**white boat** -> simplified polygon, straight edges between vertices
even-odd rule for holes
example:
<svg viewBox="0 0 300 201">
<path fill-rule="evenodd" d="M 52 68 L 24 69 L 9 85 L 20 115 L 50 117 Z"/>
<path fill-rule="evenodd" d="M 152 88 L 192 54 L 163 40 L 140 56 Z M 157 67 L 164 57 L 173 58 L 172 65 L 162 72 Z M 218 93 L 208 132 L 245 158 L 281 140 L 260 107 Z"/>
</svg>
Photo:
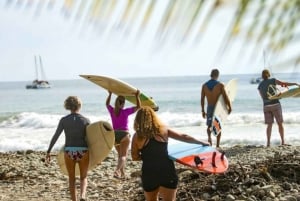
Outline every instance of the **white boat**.
<svg viewBox="0 0 300 201">
<path fill-rule="evenodd" d="M 37 56 L 39 57 L 39 62 L 38 64 L 37 57 L 36 55 L 35 58 L 35 67 L 36 79 L 31 82 L 33 83 L 26 85 L 26 89 L 46 89 L 51 88 L 51 86 L 49 82 L 47 81 L 44 70 L 43 69 L 42 61 L 41 56 Z"/>
<path fill-rule="evenodd" d="M 251 84 L 258 84 L 263 81 L 263 78 L 260 76 L 256 77 L 253 77 L 250 81 Z M 264 49 L 263 54 L 263 61 L 264 69 L 268 68 L 266 66 L 266 53 Z"/>
<path fill-rule="evenodd" d="M 251 84 L 259 84 L 262 80 L 262 78 L 260 77 L 256 77 L 258 78 L 252 78 L 250 81 Z"/>
</svg>

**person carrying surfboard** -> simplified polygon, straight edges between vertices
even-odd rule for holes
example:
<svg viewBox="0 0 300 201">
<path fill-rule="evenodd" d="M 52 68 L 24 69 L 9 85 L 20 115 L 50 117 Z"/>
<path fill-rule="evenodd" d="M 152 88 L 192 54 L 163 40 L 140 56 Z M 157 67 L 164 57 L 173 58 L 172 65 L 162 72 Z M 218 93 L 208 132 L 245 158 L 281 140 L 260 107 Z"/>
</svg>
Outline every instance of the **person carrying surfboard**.
<svg viewBox="0 0 300 201">
<path fill-rule="evenodd" d="M 123 96 L 117 96 L 116 100 L 115 101 L 115 107 L 112 107 L 110 104 L 112 92 L 108 91 L 109 94 L 106 101 L 106 106 L 109 112 L 112 122 L 113 127 L 115 134 L 115 149 L 117 150 L 118 154 L 118 161 L 115 172 L 114 173 L 114 177 L 120 179 L 125 178 L 125 168 L 126 160 L 130 142 L 130 135 L 128 125 L 128 117 L 135 112 L 141 107 L 141 102 L 139 96 L 140 92 L 138 89 L 135 94 L 136 100 L 136 106 L 125 108 L 124 109 L 125 103 L 125 97 Z"/>
<path fill-rule="evenodd" d="M 270 100 L 269 97 L 275 95 L 276 91 L 276 85 L 279 85 L 283 87 L 291 86 L 296 85 L 300 88 L 300 84 L 296 83 L 285 82 L 278 80 L 275 78 L 270 78 L 270 74 L 269 70 L 265 69 L 263 69 L 261 77 L 262 75 L 263 80 L 258 86 L 259 93 L 263 101 L 263 106 L 264 118 L 265 124 L 267 124 L 266 132 L 267 138 L 267 145 L 265 146 L 269 147 L 270 145 L 271 134 L 272 130 L 272 126 L 275 118 L 277 123 L 280 136 L 281 140 L 281 145 L 285 145 L 284 134 L 283 119 L 281 103 L 280 103 L 279 99 L 274 99 Z"/>
<path fill-rule="evenodd" d="M 51 150 L 61 134 L 64 130 L 65 136 L 65 141 L 64 154 L 65 164 L 68 172 L 69 180 L 69 188 L 71 196 L 72 201 L 77 201 L 76 191 L 76 187 L 75 168 L 77 162 L 80 170 L 80 201 L 86 201 L 87 176 L 89 161 L 89 154 L 88 147 L 87 143 L 85 139 L 86 135 L 86 127 L 90 124 L 90 120 L 85 117 L 79 113 L 82 104 L 79 98 L 75 96 L 70 96 L 64 101 L 64 106 L 66 110 L 70 110 L 70 114 L 60 119 L 60 120 L 55 133 L 52 138 L 48 148 L 46 158 L 46 162 L 49 163 L 51 159 L 50 154 Z"/>
<path fill-rule="evenodd" d="M 201 101 L 202 117 L 206 119 L 208 142 L 212 145 L 211 133 L 212 129 L 211 124 L 212 126 L 213 115 L 215 107 L 216 104 L 220 95 L 222 95 L 227 106 L 228 115 L 232 112 L 232 108 L 230 100 L 225 90 L 225 88 L 224 84 L 218 81 L 219 75 L 219 70 L 217 69 L 212 69 L 211 73 L 210 75 L 211 79 L 207 81 L 202 85 L 201 94 Z M 218 149 L 220 145 L 221 133 L 221 132 L 217 135 L 216 146 Z M 207 103 L 206 111 L 206 113 L 204 108 L 205 104 L 205 98 Z"/>
<path fill-rule="evenodd" d="M 207 146 L 209 145 L 209 143 L 196 139 L 186 134 L 180 133 L 173 130 L 162 123 L 153 109 L 148 106 L 142 106 L 137 112 L 134 122 L 134 127 L 135 133 L 132 140 L 131 149 L 132 160 L 137 161 L 142 160 L 142 185 L 144 190 L 144 194 L 147 201 L 158 200 L 158 195 L 161 195 L 163 201 L 175 201 L 178 182 L 178 177 L 175 168 L 174 161 L 171 160 L 168 155 L 168 140 L 171 138 L 184 142 L 197 144 Z"/>
</svg>

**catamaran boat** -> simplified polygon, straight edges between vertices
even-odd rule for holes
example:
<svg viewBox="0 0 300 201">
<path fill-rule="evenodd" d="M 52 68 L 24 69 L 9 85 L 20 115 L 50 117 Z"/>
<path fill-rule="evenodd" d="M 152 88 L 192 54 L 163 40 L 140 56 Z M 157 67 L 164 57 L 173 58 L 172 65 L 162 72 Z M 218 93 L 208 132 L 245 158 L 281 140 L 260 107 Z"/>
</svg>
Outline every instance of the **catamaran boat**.
<svg viewBox="0 0 300 201">
<path fill-rule="evenodd" d="M 26 89 L 46 89 L 51 88 L 51 87 L 50 83 L 46 80 L 45 71 L 44 73 L 41 57 L 42 56 L 38 56 L 39 58 L 39 66 L 38 64 L 37 57 L 36 55 L 35 58 L 35 63 L 36 79 L 31 82 L 33 83 L 26 85 Z M 39 73 L 41 77 L 41 79 L 39 79 L 39 78 Z"/>
</svg>

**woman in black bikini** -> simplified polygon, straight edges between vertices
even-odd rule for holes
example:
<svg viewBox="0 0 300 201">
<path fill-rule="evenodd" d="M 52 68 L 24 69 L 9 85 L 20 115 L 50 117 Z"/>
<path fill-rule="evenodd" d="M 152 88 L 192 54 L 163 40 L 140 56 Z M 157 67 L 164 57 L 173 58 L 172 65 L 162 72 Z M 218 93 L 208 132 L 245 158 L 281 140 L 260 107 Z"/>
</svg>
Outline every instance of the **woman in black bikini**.
<svg viewBox="0 0 300 201">
<path fill-rule="evenodd" d="M 209 146 L 208 142 L 198 140 L 188 135 L 177 132 L 163 125 L 151 107 L 143 107 L 137 111 L 134 123 L 134 128 L 136 132 L 133 137 L 131 148 L 132 160 L 142 160 L 142 183 L 146 200 L 151 201 L 158 200 L 158 194 L 162 197 L 164 201 L 175 201 L 178 181 L 178 178 L 175 169 L 174 162 L 168 158 L 168 151 L 167 149 L 169 137 L 185 142 L 199 144 Z"/>
<path fill-rule="evenodd" d="M 60 135 L 64 130 L 65 136 L 65 155 L 64 155 L 66 167 L 68 172 L 69 180 L 69 188 L 71 196 L 72 201 L 76 201 L 77 199 L 76 195 L 75 174 L 75 166 L 77 162 L 80 170 L 80 201 L 85 201 L 86 196 L 87 180 L 87 176 L 89 160 L 89 153 L 87 143 L 85 139 L 86 135 L 86 126 L 91 123 L 87 118 L 78 113 L 82 105 L 80 99 L 75 96 L 70 96 L 64 101 L 64 106 L 66 110 L 70 110 L 71 113 L 60 119 L 60 120 L 55 133 L 53 136 L 48 149 L 46 157 L 46 162 L 50 163 L 50 152 Z"/>
</svg>

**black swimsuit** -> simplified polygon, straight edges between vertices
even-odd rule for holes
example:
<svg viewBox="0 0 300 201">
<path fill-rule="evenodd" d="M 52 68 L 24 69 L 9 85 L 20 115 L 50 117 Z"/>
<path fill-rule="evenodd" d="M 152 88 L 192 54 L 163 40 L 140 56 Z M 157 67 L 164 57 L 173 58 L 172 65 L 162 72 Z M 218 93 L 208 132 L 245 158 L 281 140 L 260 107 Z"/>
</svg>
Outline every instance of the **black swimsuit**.
<svg viewBox="0 0 300 201">
<path fill-rule="evenodd" d="M 114 131 L 115 135 L 115 145 L 119 145 L 121 143 L 122 139 L 128 135 L 130 136 L 129 132 L 127 131 L 120 130 L 116 130 Z"/>
<path fill-rule="evenodd" d="M 172 189 L 176 189 L 178 182 L 178 177 L 175 169 L 174 162 L 168 158 L 168 149 L 167 151 L 168 143 L 166 142 L 160 142 L 154 139 L 149 139 L 148 143 L 145 145 L 141 151 L 141 155 L 143 163 L 142 166 L 142 180 L 144 191 L 149 192 L 153 191 L 161 186 Z"/>
</svg>

